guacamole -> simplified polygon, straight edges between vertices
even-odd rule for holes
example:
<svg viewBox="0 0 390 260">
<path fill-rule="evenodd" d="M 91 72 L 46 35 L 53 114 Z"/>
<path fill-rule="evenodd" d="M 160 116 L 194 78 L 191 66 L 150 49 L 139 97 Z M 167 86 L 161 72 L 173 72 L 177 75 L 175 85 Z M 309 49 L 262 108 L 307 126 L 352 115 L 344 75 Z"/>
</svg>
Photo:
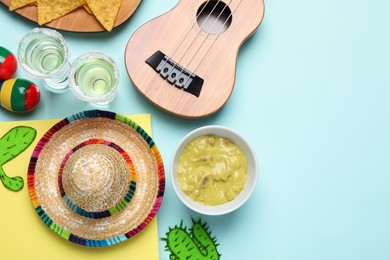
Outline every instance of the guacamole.
<svg viewBox="0 0 390 260">
<path fill-rule="evenodd" d="M 226 138 L 215 135 L 205 135 L 196 138 L 188 143 L 185 148 L 179 159 L 178 168 L 178 177 L 181 188 L 186 195 L 200 204 L 210 206 L 223 204 L 235 199 L 245 186 L 247 178 L 247 161 L 244 153 L 241 148 L 230 140 Z"/>
</svg>

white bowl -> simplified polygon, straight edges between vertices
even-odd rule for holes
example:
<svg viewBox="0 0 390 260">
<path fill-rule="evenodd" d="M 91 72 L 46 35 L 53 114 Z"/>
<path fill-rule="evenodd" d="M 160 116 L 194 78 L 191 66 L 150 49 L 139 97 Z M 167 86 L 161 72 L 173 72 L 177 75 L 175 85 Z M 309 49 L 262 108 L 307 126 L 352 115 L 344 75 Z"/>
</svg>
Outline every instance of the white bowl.
<svg viewBox="0 0 390 260">
<path fill-rule="evenodd" d="M 183 203 L 191 209 L 202 214 L 209 215 L 222 215 L 234 211 L 245 203 L 249 198 L 253 192 L 257 182 L 258 176 L 258 166 L 254 151 L 241 135 L 231 129 L 221 126 L 212 125 L 198 128 L 186 135 L 179 143 L 172 157 L 170 168 L 172 185 L 177 195 Z M 183 192 L 180 186 L 177 173 L 177 167 L 179 159 L 187 143 L 191 141 L 197 137 L 212 134 L 230 139 L 232 141 L 236 144 L 241 147 L 246 157 L 248 165 L 247 179 L 245 187 L 235 199 L 227 203 L 216 206 L 204 206 L 194 201 Z"/>
</svg>

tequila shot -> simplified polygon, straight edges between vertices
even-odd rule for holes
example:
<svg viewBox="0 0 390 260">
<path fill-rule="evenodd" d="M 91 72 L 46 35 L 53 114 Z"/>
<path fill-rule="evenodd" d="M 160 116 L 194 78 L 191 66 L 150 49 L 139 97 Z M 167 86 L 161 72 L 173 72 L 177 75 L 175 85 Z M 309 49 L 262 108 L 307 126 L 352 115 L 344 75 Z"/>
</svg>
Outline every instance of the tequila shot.
<svg viewBox="0 0 390 260">
<path fill-rule="evenodd" d="M 64 92 L 69 86 L 68 74 L 70 66 L 69 58 L 70 54 L 68 46 L 61 34 L 54 30 L 45 28 L 35 28 L 27 33 L 21 40 L 19 43 L 18 52 L 18 59 L 23 68 L 29 76 L 43 80 L 43 85 L 49 90 L 55 92 Z"/>
<path fill-rule="evenodd" d="M 118 91 L 119 73 L 118 67 L 111 57 L 101 52 L 94 51 L 85 53 L 80 56 L 72 63 L 69 75 L 70 87 L 75 96 L 84 101 L 99 106 L 107 106 L 115 100 Z"/>
</svg>

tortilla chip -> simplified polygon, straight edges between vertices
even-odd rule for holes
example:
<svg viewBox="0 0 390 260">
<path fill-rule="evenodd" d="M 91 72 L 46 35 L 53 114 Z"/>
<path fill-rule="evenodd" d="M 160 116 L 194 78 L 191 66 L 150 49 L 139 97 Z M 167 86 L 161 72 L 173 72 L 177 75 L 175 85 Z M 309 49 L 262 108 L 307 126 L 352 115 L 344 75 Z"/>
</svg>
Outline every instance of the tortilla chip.
<svg viewBox="0 0 390 260">
<path fill-rule="evenodd" d="M 86 2 L 85 4 L 83 4 L 84 9 L 88 12 L 88 14 L 92 15 L 93 13 L 91 9 L 90 8 Z"/>
<path fill-rule="evenodd" d="M 38 25 L 42 25 L 54 20 L 67 14 L 81 6 L 85 3 L 85 0 L 75 0 L 71 1 L 67 0 L 37 0 L 38 2 Z"/>
<path fill-rule="evenodd" d="M 28 5 L 36 3 L 36 0 L 12 0 L 9 6 L 9 10 L 12 11 L 25 6 Z"/>
<path fill-rule="evenodd" d="M 86 0 L 87 3 L 90 8 L 97 19 L 107 31 L 111 31 L 114 26 L 115 21 L 121 5 L 122 0 L 114 0 L 110 1 L 102 0 Z"/>
</svg>

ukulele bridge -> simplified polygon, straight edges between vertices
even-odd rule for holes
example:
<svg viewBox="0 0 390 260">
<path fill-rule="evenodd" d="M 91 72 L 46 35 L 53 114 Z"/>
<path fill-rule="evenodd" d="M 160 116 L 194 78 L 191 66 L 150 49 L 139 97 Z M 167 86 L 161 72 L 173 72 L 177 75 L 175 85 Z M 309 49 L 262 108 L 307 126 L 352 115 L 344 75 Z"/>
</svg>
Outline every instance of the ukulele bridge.
<svg viewBox="0 0 390 260">
<path fill-rule="evenodd" d="M 158 51 L 145 61 L 149 65 L 157 72 L 165 79 L 171 84 L 177 87 L 198 97 L 199 97 L 204 80 L 182 66 L 160 51 Z"/>
</svg>

